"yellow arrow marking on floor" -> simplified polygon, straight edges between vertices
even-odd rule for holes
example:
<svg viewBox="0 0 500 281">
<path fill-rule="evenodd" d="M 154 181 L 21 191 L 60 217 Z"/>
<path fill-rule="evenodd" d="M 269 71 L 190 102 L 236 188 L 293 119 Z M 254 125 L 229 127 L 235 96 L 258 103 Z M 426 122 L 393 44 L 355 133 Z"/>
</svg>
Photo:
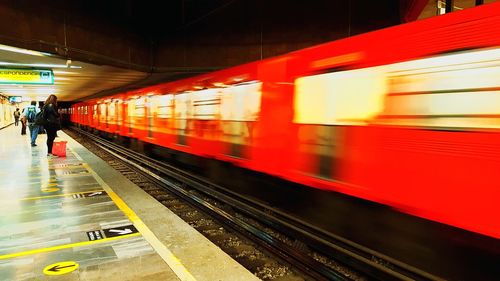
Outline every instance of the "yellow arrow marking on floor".
<svg viewBox="0 0 500 281">
<path fill-rule="evenodd" d="M 46 188 L 41 188 L 41 191 L 44 192 L 55 192 L 61 190 L 58 188 L 53 187 L 50 187 Z"/>
<path fill-rule="evenodd" d="M 79 268 L 79 264 L 73 261 L 65 261 L 63 262 L 59 262 L 49 265 L 44 268 L 43 273 L 46 275 L 61 275 L 69 273 Z"/>
</svg>

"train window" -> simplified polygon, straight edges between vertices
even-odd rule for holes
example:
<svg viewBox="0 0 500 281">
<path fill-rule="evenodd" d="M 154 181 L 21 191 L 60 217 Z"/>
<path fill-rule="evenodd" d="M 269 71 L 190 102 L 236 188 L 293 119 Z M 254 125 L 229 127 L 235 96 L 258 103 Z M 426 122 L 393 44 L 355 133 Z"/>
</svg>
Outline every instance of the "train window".
<svg viewBox="0 0 500 281">
<path fill-rule="evenodd" d="M 220 103 L 220 99 L 218 94 L 217 89 L 205 89 L 207 90 L 202 90 L 192 93 L 191 97 L 192 101 L 193 117 L 194 119 L 209 120 L 219 119 Z"/>
<path fill-rule="evenodd" d="M 246 156 L 245 148 L 251 138 L 253 130 L 253 123 L 258 119 L 261 103 L 261 94 L 262 82 L 252 82 L 219 89 L 218 92 L 221 102 L 220 110 L 221 126 L 223 133 L 223 141 L 230 143 L 227 154 L 234 157 L 245 158 Z"/>
<path fill-rule="evenodd" d="M 433 127 L 484 128 L 500 128 L 500 78 L 500 49 L 490 49 L 436 57 L 406 62 L 392 65 L 388 74 L 389 93 L 386 99 L 383 112 L 376 122 L 387 124 Z"/>
<path fill-rule="evenodd" d="M 175 95 L 175 110 L 176 126 L 174 126 L 178 129 L 187 129 L 187 119 L 191 117 L 191 112 L 190 114 L 191 108 L 191 103 L 190 98 L 188 93 L 182 93 L 184 94 L 179 94 Z"/>
<path fill-rule="evenodd" d="M 138 98 L 135 100 L 134 107 L 133 116 L 138 117 L 144 117 L 145 115 L 145 99 L 143 98 Z"/>
<path fill-rule="evenodd" d="M 220 112 L 222 120 L 241 121 L 256 121 L 260 112 L 261 100 L 261 92 L 262 82 L 239 85 L 221 89 L 221 107 Z"/>
<path fill-rule="evenodd" d="M 383 98 L 386 92 L 385 74 L 384 67 L 374 67 L 370 68 L 322 74 L 304 77 L 296 79 L 295 84 L 294 109 L 295 109 L 294 122 L 304 124 L 345 125 L 355 125 L 366 124 L 367 121 L 375 116 L 382 110 Z"/>
<path fill-rule="evenodd" d="M 103 103 L 99 105 L 99 114 L 102 120 L 103 119 L 106 117 L 106 106 L 108 106 L 104 103 Z"/>
<path fill-rule="evenodd" d="M 109 103 L 108 108 L 108 114 L 111 119 L 113 119 L 115 117 L 116 113 L 116 106 L 114 101 L 113 101 Z"/>
<path fill-rule="evenodd" d="M 118 127 L 120 127 L 122 125 L 123 119 L 123 109 L 122 100 L 118 99 L 116 102 L 117 106 L 116 104 L 117 111 L 116 109 L 116 118 Z"/>
<path fill-rule="evenodd" d="M 157 117 L 160 118 L 173 118 L 174 100 L 174 95 L 172 94 L 167 94 L 165 95 L 155 96 L 155 100 L 157 111 Z"/>
</svg>

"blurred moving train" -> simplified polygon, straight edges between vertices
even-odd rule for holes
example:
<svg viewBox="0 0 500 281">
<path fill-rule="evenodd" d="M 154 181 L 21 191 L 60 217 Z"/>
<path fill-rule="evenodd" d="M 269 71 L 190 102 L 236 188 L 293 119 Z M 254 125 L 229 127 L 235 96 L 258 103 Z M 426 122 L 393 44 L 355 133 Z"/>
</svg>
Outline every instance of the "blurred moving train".
<svg viewBox="0 0 500 281">
<path fill-rule="evenodd" d="M 280 56 L 186 79 L 74 104 L 70 110 L 72 122 L 108 133 L 136 139 L 186 153 L 227 161 L 239 166 L 273 175 L 316 188 L 331 190 L 388 205 L 403 212 L 500 239 L 500 86 L 500 2 L 491 4 L 331 42 Z"/>
</svg>

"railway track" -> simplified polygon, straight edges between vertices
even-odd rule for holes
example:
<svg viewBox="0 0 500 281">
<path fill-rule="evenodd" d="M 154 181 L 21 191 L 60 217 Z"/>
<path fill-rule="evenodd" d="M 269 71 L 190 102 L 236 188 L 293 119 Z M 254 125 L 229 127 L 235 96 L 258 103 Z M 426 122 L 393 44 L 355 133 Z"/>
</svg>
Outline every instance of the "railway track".
<svg viewBox="0 0 500 281">
<path fill-rule="evenodd" d="M 69 133 L 78 140 L 91 141 L 83 144 L 92 150 L 111 165 L 193 226 L 259 277 L 266 280 L 440 280 L 437 277 L 325 231 L 253 199 L 243 196 L 221 186 L 213 184 L 201 178 L 165 163 L 128 149 L 83 130 L 73 127 Z"/>
</svg>

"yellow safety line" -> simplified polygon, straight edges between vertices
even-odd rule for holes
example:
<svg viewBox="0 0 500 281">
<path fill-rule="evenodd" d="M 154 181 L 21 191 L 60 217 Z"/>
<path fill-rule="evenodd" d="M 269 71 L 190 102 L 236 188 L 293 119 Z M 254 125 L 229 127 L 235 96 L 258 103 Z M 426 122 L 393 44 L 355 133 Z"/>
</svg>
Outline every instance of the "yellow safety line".
<svg viewBox="0 0 500 281">
<path fill-rule="evenodd" d="M 129 237 L 138 236 L 142 233 L 131 233 L 133 234 L 128 234 L 114 237 L 106 238 L 98 240 L 78 242 L 50 247 L 43 248 L 15 253 L 3 255 L 0 255 L 0 259 L 6 259 L 35 254 L 64 249 L 84 246 L 96 243 L 100 243 L 112 241 Z"/>
<path fill-rule="evenodd" d="M 20 201 L 35 200 L 48 198 L 61 197 L 69 196 L 77 194 L 84 194 L 98 192 L 102 192 L 105 190 L 101 189 L 100 190 L 96 190 L 80 192 L 67 193 L 63 194 L 51 195 L 35 197 L 32 197 L 22 198 L 18 200 Z"/>
<path fill-rule="evenodd" d="M 86 168 L 101 185 L 114 202 L 126 215 L 136 228 L 163 259 L 181 280 L 192 281 L 196 280 L 193 276 L 176 256 L 168 249 L 142 221 L 110 187 L 102 179 L 87 163 L 83 164 Z M 79 157 L 77 153 L 70 148 L 77 158 Z"/>
</svg>

